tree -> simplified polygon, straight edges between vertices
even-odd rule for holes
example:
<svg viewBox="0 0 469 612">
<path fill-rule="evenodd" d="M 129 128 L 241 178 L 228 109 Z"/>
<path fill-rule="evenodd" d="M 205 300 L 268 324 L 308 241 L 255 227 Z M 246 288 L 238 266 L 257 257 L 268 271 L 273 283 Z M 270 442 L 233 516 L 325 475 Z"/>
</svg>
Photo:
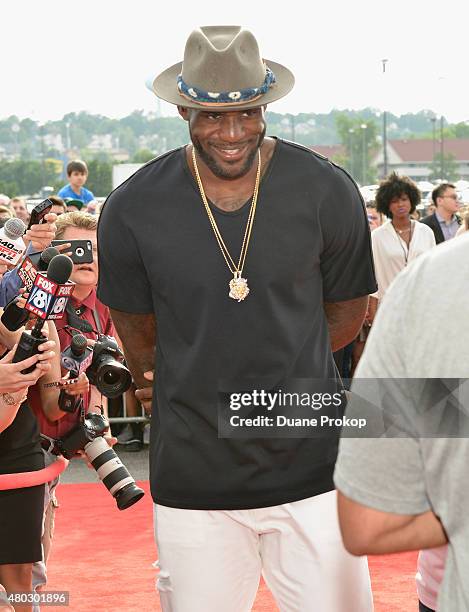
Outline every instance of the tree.
<svg viewBox="0 0 469 612">
<path fill-rule="evenodd" d="M 441 180 L 453 182 L 460 178 L 457 169 L 457 163 L 454 154 L 450 153 L 445 153 L 442 158 L 441 152 L 437 152 L 435 155 L 431 164 L 431 172 L 428 178 L 430 181 Z"/>
<path fill-rule="evenodd" d="M 469 123 L 467 122 L 462 122 L 455 124 L 453 127 L 453 131 L 456 138 L 469 138 Z"/>
<path fill-rule="evenodd" d="M 346 151 L 345 166 L 353 177 L 362 185 L 374 182 L 376 170 L 371 165 L 371 158 L 378 148 L 378 139 L 377 141 L 378 127 L 376 123 L 373 119 L 365 120 L 360 116 L 353 118 L 343 113 L 336 115 L 336 128 L 340 139 Z"/>
<path fill-rule="evenodd" d="M 44 185 L 55 185 L 59 177 L 58 167 L 55 161 L 45 160 L 43 163 L 39 161 L 21 161 L 6 162 L 0 165 L 0 183 L 5 184 L 9 184 L 6 189 L 7 195 L 32 195 L 39 192 Z"/>
<path fill-rule="evenodd" d="M 89 174 L 86 186 L 88 188 L 93 192 L 96 197 L 107 197 L 112 190 L 112 163 L 108 161 L 103 161 L 96 159 L 87 162 Z"/>
<path fill-rule="evenodd" d="M 145 163 L 149 161 L 155 157 L 154 153 L 148 149 L 139 149 L 135 154 L 132 159 L 132 163 Z"/>
</svg>

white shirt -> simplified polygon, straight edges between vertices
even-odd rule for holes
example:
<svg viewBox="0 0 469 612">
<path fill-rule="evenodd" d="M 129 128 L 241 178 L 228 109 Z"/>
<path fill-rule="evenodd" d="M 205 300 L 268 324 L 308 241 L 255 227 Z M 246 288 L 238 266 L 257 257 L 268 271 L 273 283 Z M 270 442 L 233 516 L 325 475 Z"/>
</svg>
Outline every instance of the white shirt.
<svg viewBox="0 0 469 612">
<path fill-rule="evenodd" d="M 390 220 L 371 232 L 372 247 L 378 290 L 374 295 L 380 302 L 389 286 L 398 274 L 402 270 L 420 255 L 436 245 L 433 231 L 427 225 L 411 220 L 412 235 L 409 247 L 396 231 Z"/>
</svg>

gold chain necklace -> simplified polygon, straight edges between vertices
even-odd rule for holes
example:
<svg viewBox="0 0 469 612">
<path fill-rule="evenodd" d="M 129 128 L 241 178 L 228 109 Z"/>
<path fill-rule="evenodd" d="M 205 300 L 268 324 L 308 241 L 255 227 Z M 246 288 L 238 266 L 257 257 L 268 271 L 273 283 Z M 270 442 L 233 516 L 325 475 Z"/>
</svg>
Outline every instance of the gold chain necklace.
<svg viewBox="0 0 469 612">
<path fill-rule="evenodd" d="M 199 191 L 212 228 L 216 239 L 226 263 L 233 276 L 229 283 L 229 296 L 239 302 L 245 299 L 248 295 L 250 291 L 247 283 L 247 279 L 242 277 L 242 272 L 244 267 L 256 210 L 260 180 L 261 162 L 261 153 L 258 149 L 258 164 L 253 195 L 240 254 L 238 264 L 236 265 L 223 239 L 209 205 L 205 193 L 198 169 L 194 146 L 192 149 L 192 159 Z"/>
</svg>

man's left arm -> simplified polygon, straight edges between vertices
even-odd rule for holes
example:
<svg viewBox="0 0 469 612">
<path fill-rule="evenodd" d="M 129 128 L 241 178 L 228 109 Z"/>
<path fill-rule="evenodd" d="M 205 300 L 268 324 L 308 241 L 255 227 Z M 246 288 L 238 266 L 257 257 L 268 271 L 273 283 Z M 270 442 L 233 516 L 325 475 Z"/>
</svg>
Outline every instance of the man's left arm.
<svg viewBox="0 0 469 612">
<path fill-rule="evenodd" d="M 406 551 L 437 547 L 446 544 L 448 540 L 442 524 L 436 515 L 431 510 L 415 515 L 405 515 L 381 511 L 359 503 L 338 492 L 338 510 L 342 536 L 346 549 L 352 554 L 356 555 L 396 553 Z M 366 530 L 362 528 L 366 524 Z"/>
<path fill-rule="evenodd" d="M 335 352 L 350 343 L 357 335 L 364 320 L 367 311 L 368 301 L 368 296 L 363 296 L 358 298 L 341 302 L 329 303 L 324 303 L 324 308 L 328 324 L 332 351 Z"/>
<path fill-rule="evenodd" d="M 328 323 L 332 349 L 336 351 L 351 342 L 358 334 L 366 313 L 369 295 L 377 290 L 373 264 L 369 227 L 364 205 L 356 185 L 340 168 L 332 166 L 333 180 L 319 207 L 319 218 L 322 244 L 320 263 L 323 287 L 323 296 L 324 308 Z"/>
</svg>

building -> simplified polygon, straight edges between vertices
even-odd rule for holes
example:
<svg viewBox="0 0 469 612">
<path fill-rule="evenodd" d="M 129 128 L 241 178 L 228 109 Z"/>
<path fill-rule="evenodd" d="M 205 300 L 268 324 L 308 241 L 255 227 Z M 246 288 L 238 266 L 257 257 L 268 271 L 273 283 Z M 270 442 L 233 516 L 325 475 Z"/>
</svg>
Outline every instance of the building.
<svg viewBox="0 0 469 612">
<path fill-rule="evenodd" d="M 344 146 L 340 144 L 336 144 L 332 145 L 311 145 L 311 149 L 316 152 L 325 157 L 333 161 L 339 161 L 343 160 L 346 155 L 346 150 Z"/>
<path fill-rule="evenodd" d="M 406 140 L 388 140 L 387 149 L 388 173 L 395 171 L 400 174 L 408 176 L 416 181 L 428 180 L 429 176 L 432 171 L 432 163 L 435 156 L 441 152 L 441 142 L 430 139 L 410 139 Z M 457 173 L 460 179 L 469 179 L 469 139 L 448 138 L 443 141 L 444 156 L 451 154 L 454 158 Z M 372 164 L 377 167 L 377 175 L 383 177 L 383 150 L 381 149 L 373 159 Z"/>
</svg>

